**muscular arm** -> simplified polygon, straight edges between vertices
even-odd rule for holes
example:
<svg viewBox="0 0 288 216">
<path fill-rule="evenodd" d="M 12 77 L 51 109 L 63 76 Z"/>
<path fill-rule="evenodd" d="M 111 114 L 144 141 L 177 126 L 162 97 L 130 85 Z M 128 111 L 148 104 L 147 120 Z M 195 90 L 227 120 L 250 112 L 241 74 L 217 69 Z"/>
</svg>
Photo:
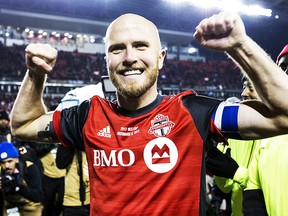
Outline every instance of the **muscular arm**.
<svg viewBox="0 0 288 216">
<path fill-rule="evenodd" d="M 18 138 L 24 140 L 31 140 L 45 142 L 57 142 L 50 132 L 51 132 L 51 123 L 53 113 L 47 111 L 42 98 L 43 96 L 44 84 L 46 80 L 47 73 L 51 71 L 57 56 L 57 51 L 49 45 L 45 44 L 33 44 L 26 47 L 26 62 L 28 70 L 23 80 L 18 94 L 11 113 L 11 124 L 12 134 Z"/>
<path fill-rule="evenodd" d="M 243 71 L 245 71 L 263 102 L 258 102 L 252 101 L 246 104 L 242 104 L 239 109 L 238 116 L 238 128 L 242 138 L 247 139 L 257 139 L 286 133 L 288 128 L 288 100 L 283 100 L 288 90 L 288 77 L 271 59 L 260 46 L 255 43 L 251 38 L 246 35 L 244 24 L 238 15 L 224 12 L 203 20 L 196 28 L 195 37 L 203 46 L 207 48 L 226 52 Z"/>
<path fill-rule="evenodd" d="M 237 48 L 231 50 L 228 53 L 247 74 L 252 81 L 254 86 L 262 101 L 251 101 L 245 102 L 240 107 L 238 115 L 238 124 L 240 133 L 243 138 L 250 139 L 257 139 L 286 133 L 288 124 L 288 104 L 286 100 L 283 100 L 288 91 L 287 85 L 288 81 L 288 77 L 255 42 L 248 38 L 244 44 Z"/>
</svg>

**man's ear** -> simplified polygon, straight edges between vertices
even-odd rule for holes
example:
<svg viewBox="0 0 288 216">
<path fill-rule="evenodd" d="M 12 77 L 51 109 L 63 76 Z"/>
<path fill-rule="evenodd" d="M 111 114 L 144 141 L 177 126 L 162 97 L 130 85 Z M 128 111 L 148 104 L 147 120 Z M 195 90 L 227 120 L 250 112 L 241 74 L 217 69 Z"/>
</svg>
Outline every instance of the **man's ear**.
<svg viewBox="0 0 288 216">
<path fill-rule="evenodd" d="M 159 55 L 159 65 L 158 66 L 159 70 L 162 69 L 164 62 L 164 61 L 166 54 L 166 49 L 161 49 L 161 51 Z"/>
</svg>

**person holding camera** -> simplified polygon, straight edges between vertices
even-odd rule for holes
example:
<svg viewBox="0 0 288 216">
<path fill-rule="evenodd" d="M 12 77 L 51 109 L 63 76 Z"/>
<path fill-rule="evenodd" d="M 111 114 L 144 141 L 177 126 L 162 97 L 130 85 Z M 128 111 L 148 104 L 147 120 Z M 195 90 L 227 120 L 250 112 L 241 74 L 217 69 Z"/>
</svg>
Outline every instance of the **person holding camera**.
<svg viewBox="0 0 288 216">
<path fill-rule="evenodd" d="M 22 216 L 41 216 L 43 207 L 42 204 L 43 196 L 41 174 L 38 167 L 28 160 L 22 160 L 19 156 L 19 152 L 12 143 L 6 142 L 2 142 L 0 145 L 0 154 L 1 176 L 0 186 L 1 194 L 4 200 L 3 215 L 5 216 L 10 214 L 14 214 Z"/>
</svg>

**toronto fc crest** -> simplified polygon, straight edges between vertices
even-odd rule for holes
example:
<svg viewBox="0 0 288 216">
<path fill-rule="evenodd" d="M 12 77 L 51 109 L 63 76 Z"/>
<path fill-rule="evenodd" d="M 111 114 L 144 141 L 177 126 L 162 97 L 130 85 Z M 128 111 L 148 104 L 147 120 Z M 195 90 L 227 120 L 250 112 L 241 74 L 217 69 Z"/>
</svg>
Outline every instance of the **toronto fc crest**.
<svg viewBox="0 0 288 216">
<path fill-rule="evenodd" d="M 168 135 L 173 127 L 174 127 L 175 123 L 174 123 L 171 121 L 170 121 L 168 116 L 165 116 L 161 114 L 158 114 L 151 122 L 151 126 L 148 132 L 149 134 L 153 134 L 157 137 L 162 137 Z"/>
</svg>

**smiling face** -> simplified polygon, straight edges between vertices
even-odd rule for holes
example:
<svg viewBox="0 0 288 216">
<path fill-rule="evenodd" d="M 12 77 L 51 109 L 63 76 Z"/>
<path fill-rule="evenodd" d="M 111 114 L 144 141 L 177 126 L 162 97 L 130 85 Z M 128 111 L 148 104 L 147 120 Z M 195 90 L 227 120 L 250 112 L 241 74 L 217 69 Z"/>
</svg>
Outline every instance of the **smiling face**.
<svg viewBox="0 0 288 216">
<path fill-rule="evenodd" d="M 154 24 L 140 16 L 133 14 L 125 14 L 116 19 L 109 27 L 106 34 L 106 54 L 107 68 L 111 81 L 116 87 L 118 96 L 126 98 L 136 98 L 140 97 L 146 93 L 152 91 L 157 91 L 157 83 L 158 71 L 162 68 L 165 55 L 165 51 L 161 49 L 160 38 L 157 29 Z"/>
</svg>

